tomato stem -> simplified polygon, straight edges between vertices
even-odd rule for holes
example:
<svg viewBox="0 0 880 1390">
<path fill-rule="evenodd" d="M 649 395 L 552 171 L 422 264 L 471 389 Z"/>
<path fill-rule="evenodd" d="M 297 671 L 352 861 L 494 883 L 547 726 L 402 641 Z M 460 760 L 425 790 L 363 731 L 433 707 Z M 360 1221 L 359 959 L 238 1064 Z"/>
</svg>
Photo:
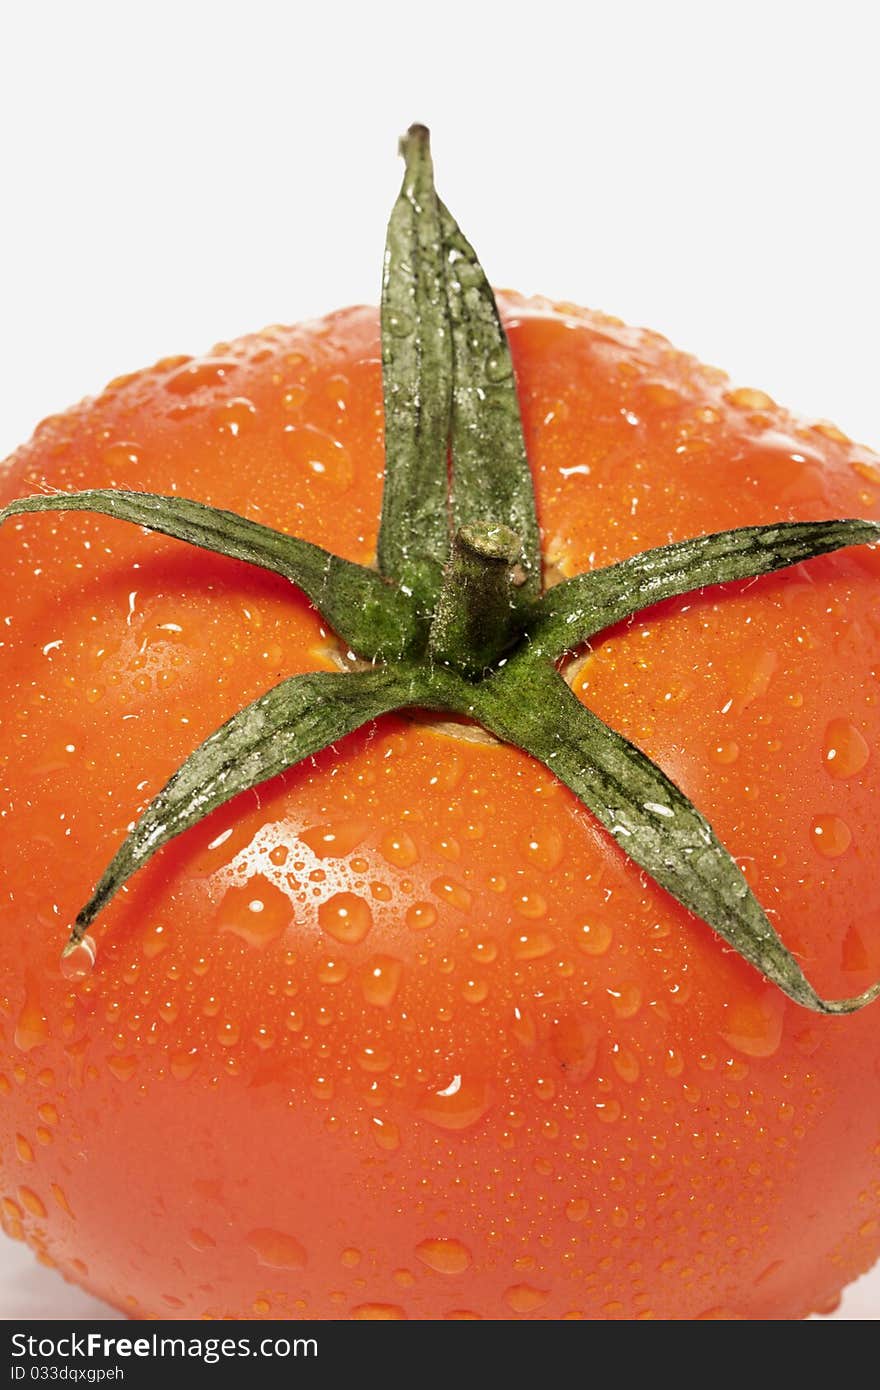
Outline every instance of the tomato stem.
<svg viewBox="0 0 880 1390">
<path fill-rule="evenodd" d="M 522 544 L 520 537 L 506 525 L 464 526 L 457 532 L 430 632 L 429 653 L 431 658 L 471 678 L 478 677 L 494 664 L 523 632 L 523 593 L 526 576 L 521 562 Z"/>
</svg>

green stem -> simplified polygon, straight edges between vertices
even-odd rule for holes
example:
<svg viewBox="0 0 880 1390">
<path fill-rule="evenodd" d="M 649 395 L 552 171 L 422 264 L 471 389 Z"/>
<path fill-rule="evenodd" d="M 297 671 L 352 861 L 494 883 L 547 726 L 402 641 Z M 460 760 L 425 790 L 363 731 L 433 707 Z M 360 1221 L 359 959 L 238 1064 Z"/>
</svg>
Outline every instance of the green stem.
<svg viewBox="0 0 880 1390">
<path fill-rule="evenodd" d="M 526 576 L 521 563 L 522 545 L 520 537 L 505 525 L 487 525 L 462 527 L 455 536 L 451 560 L 447 568 L 429 638 L 429 652 L 432 659 L 472 678 L 478 677 L 490 668 L 521 634 L 523 627 L 523 592 Z"/>
</svg>

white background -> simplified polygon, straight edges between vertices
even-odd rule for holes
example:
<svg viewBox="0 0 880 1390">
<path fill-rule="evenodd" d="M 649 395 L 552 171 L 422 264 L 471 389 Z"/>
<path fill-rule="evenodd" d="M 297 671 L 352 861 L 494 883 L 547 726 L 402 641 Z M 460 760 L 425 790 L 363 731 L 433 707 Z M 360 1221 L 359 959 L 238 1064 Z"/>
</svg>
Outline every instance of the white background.
<svg viewBox="0 0 880 1390">
<path fill-rule="evenodd" d="M 0 190 L 0 457 L 29 435 L 38 419 L 163 354 L 201 351 L 241 332 L 377 298 L 385 221 L 399 184 L 396 137 L 414 119 L 432 125 L 440 189 L 478 248 L 494 283 L 586 303 L 663 331 L 677 343 L 813 417 L 831 418 L 857 440 L 880 442 L 877 7 L 859 0 L 834 3 L 587 2 L 521 7 L 503 3 L 346 4 L 265 3 L 45 4 L 9 6 L 0 37 Z M 87 1317 L 96 1308 L 9 1244 L 0 1250 L 0 1315 Z M 850 1292 L 842 1316 L 880 1320 L 879 1273 Z"/>
</svg>

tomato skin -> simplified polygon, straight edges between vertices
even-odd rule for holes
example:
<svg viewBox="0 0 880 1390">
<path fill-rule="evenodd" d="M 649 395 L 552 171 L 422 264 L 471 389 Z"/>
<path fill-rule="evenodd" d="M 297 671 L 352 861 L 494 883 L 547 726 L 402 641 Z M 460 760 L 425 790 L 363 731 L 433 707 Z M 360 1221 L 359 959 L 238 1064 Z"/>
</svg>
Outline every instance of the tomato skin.
<svg viewBox="0 0 880 1390">
<path fill-rule="evenodd" d="M 97 969 L 74 986 L 57 969 L 67 927 L 137 812 L 208 732 L 284 675 L 333 665 L 334 644 L 300 594 L 277 578 L 94 515 L 15 518 L 0 531 L 0 814 L 0 1207 L 5 1227 L 70 1277 L 137 1317 L 795 1318 L 825 1307 L 880 1251 L 880 1013 L 821 1019 L 788 1002 L 637 871 L 549 774 L 518 751 L 394 716 L 223 809 L 161 853 L 97 922 Z M 814 984 L 828 996 L 857 993 L 880 975 L 877 800 L 878 555 L 863 547 L 755 582 L 670 602 L 601 637 L 574 682 L 595 711 L 654 756 L 710 818 Z M 878 459 L 827 428 L 796 423 L 758 393 L 740 393 L 657 338 L 579 309 L 504 296 L 548 563 L 567 575 L 679 537 L 773 520 L 874 514 L 880 490 Z M 368 562 L 374 553 L 383 464 L 377 314 L 353 309 L 307 327 L 268 330 L 196 362 L 175 358 L 42 425 L 3 474 L 0 501 L 37 489 L 121 486 L 200 497 Z"/>
</svg>

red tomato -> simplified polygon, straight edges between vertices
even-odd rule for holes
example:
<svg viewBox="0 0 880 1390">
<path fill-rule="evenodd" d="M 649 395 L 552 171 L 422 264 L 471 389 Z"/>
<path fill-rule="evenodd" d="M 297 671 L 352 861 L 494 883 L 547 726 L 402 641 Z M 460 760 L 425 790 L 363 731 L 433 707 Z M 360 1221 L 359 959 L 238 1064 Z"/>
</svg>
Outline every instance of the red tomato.
<svg viewBox="0 0 880 1390">
<path fill-rule="evenodd" d="M 135 1316 L 363 1318 L 795 1318 L 824 1307 L 880 1253 L 880 1026 L 876 1007 L 846 1018 L 817 1018 L 786 999 L 640 873 L 548 772 L 517 750 L 428 718 L 389 717 L 224 808 L 159 854 L 97 921 L 97 969 L 73 986 L 58 971 L 67 928 L 133 819 L 190 751 L 224 719 L 287 674 L 334 667 L 337 645 L 300 594 L 280 579 L 100 516 L 15 517 L 0 530 L 0 811 L 4 832 L 0 890 L 0 1189 L 4 1226 L 65 1275 Z M 811 980 L 827 997 L 857 993 L 880 975 L 877 554 L 859 547 L 768 578 L 669 602 L 601 636 L 572 679 L 585 702 L 657 760 L 710 819 Z M 758 391 L 739 391 L 656 337 L 583 310 L 507 296 L 501 302 L 514 354 L 549 572 L 569 575 L 676 538 L 747 524 L 875 513 L 880 487 L 878 460 L 828 426 L 799 424 Z M 0 502 L 37 489 L 118 486 L 198 497 L 370 562 L 375 548 L 383 465 L 378 316 L 358 308 L 307 327 L 268 330 L 195 361 L 179 357 L 113 383 L 99 399 L 45 422 L 3 475 Z"/>
</svg>

